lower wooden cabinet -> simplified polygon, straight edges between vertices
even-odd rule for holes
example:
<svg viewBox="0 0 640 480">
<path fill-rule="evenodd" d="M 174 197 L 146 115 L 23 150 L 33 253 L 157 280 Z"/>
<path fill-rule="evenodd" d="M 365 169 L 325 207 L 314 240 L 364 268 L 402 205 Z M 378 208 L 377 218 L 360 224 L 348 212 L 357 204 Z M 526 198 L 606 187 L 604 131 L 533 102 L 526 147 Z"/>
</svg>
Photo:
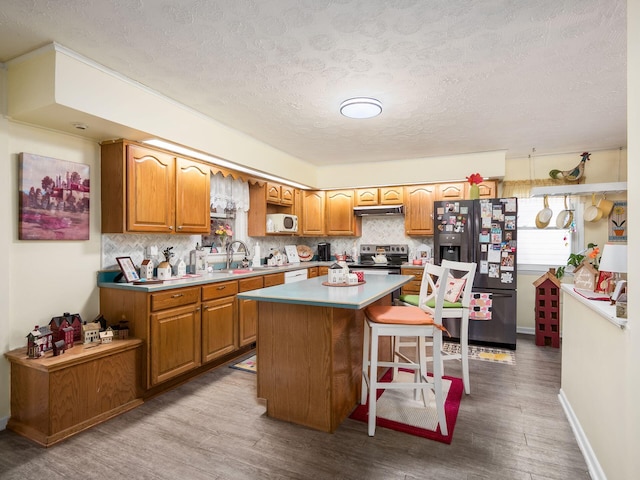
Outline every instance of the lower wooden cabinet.
<svg viewBox="0 0 640 480">
<path fill-rule="evenodd" d="M 150 386 L 153 386 L 187 372 L 201 365 L 200 344 L 200 304 L 193 305 L 165 310 L 151 315 L 150 350 L 150 362 L 151 366 L 150 379 Z"/>
<path fill-rule="evenodd" d="M 237 313 L 236 298 L 232 296 L 206 302 L 202 303 L 202 362 L 206 363 L 221 357 L 238 349 Z"/>
<path fill-rule="evenodd" d="M 36 359 L 27 358 L 26 347 L 4 353 L 11 365 L 11 415 L 6 428 L 45 446 L 50 446 L 68 437 L 142 404 L 142 390 L 140 370 L 143 342 L 139 339 L 130 338 L 90 347 L 79 343 L 56 358 L 49 352 L 43 357 Z"/>
<path fill-rule="evenodd" d="M 402 287 L 401 290 L 402 295 L 419 295 L 422 281 L 423 273 L 424 272 L 423 268 L 401 268 L 401 275 L 412 275 L 416 278 L 410 282 Z"/>
<path fill-rule="evenodd" d="M 240 347 L 256 342 L 257 336 L 258 302 L 254 300 L 244 299 L 238 299 L 238 339 Z M 253 277 L 239 280 L 239 291 L 242 292 L 258 289 L 264 287 L 264 278 L 262 277 Z"/>
</svg>

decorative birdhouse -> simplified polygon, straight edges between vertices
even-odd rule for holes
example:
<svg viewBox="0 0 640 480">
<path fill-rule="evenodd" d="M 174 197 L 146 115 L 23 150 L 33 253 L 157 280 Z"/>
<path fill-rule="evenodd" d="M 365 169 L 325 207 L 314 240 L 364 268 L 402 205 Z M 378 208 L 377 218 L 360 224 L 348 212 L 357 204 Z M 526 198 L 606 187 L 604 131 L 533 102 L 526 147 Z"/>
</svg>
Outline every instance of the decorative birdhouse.
<svg viewBox="0 0 640 480">
<path fill-rule="evenodd" d="M 536 287 L 535 296 L 535 314 L 536 330 L 535 334 L 536 340 L 536 345 L 541 346 L 549 345 L 556 348 L 560 347 L 560 288 L 561 284 L 559 279 L 555 275 L 555 269 L 552 268 L 532 284 Z"/>
<path fill-rule="evenodd" d="M 74 328 L 70 326 L 69 326 L 62 328 L 62 336 L 58 338 L 60 339 L 58 340 L 64 340 L 66 349 L 71 348 L 74 346 Z"/>
<path fill-rule="evenodd" d="M 90 322 L 92 323 L 87 323 L 83 324 L 82 328 L 83 332 L 83 342 L 86 344 L 99 341 L 100 339 L 99 335 L 100 329 L 100 324 L 95 322 Z"/>
<path fill-rule="evenodd" d="M 186 275 L 186 264 L 183 259 L 178 259 L 174 264 L 172 268 L 173 270 L 173 274 L 177 277 L 182 277 Z"/>
<path fill-rule="evenodd" d="M 111 343 L 113 339 L 114 336 L 113 331 L 109 326 L 105 331 L 99 332 L 100 342 L 103 344 Z"/>
<path fill-rule="evenodd" d="M 140 277 L 143 279 L 149 280 L 153 279 L 154 268 L 153 263 L 150 259 L 146 259 L 142 261 L 140 268 Z"/>
<path fill-rule="evenodd" d="M 328 282 L 332 284 L 338 284 L 345 283 L 344 272 L 343 266 L 337 263 L 335 263 L 328 268 Z"/>
<path fill-rule="evenodd" d="M 46 344 L 47 340 L 44 336 L 39 326 L 37 324 L 32 331 L 26 336 L 27 340 L 27 354 L 28 358 L 38 358 L 45 354 L 44 353 L 45 349 L 43 348 Z M 50 331 L 48 335 L 51 335 Z"/>
<path fill-rule="evenodd" d="M 64 353 L 66 348 L 66 345 L 64 340 L 58 340 L 53 343 L 53 356 L 57 356 L 60 354 Z"/>
<path fill-rule="evenodd" d="M 587 290 L 591 291 L 595 291 L 598 273 L 598 272 L 589 262 L 583 261 L 574 271 L 574 282 L 575 288 Z"/>
</svg>

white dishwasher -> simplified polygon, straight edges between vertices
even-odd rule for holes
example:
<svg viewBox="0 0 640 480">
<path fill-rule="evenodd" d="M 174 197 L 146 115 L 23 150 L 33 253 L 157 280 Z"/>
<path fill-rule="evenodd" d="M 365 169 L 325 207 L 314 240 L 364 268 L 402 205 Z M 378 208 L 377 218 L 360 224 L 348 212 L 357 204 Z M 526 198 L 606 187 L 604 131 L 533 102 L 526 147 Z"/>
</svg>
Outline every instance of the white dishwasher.
<svg viewBox="0 0 640 480">
<path fill-rule="evenodd" d="M 308 277 L 308 269 L 299 269 L 301 270 L 286 271 L 284 274 L 284 283 L 287 284 L 306 280 Z"/>
</svg>

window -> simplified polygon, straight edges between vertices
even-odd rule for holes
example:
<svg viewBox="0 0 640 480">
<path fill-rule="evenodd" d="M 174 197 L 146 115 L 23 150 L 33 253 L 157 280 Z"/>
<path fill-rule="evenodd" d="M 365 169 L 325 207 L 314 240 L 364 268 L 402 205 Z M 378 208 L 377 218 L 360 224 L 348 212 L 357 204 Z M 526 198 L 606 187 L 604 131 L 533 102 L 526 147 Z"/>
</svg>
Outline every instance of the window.
<svg viewBox="0 0 640 480">
<path fill-rule="evenodd" d="M 566 199 L 570 209 L 574 208 L 574 203 L 578 204 L 578 208 L 574 210 L 574 222 L 570 228 L 562 229 L 556 226 L 557 215 L 565 208 L 563 197 L 548 197 L 549 207 L 554 214 L 548 226 L 542 230 L 536 227 L 535 220 L 538 213 L 544 206 L 542 197 L 534 198 L 518 198 L 518 215 L 517 226 L 518 230 L 517 259 L 519 270 L 547 271 L 551 267 L 564 266 L 571 252 L 579 250 L 574 248 L 574 243 L 579 240 L 575 233 L 575 226 L 582 218 L 580 209 L 581 205 L 579 202 L 572 202 L 570 198 Z"/>
</svg>

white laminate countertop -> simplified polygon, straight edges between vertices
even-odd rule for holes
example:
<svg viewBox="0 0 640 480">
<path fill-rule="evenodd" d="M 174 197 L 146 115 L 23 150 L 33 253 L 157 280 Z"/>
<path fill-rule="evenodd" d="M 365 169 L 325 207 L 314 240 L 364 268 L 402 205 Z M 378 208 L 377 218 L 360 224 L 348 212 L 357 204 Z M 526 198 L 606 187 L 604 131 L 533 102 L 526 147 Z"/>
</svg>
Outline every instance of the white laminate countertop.
<svg viewBox="0 0 640 480">
<path fill-rule="evenodd" d="M 253 290 L 237 294 L 237 298 L 269 302 L 352 309 L 359 310 L 400 288 L 414 279 L 414 275 L 367 275 L 365 270 L 365 284 L 350 286 L 328 286 L 321 284 L 327 280 L 325 276 L 308 279 L 304 281 Z"/>
<path fill-rule="evenodd" d="M 618 327 L 623 328 L 627 325 L 627 318 L 620 318 L 616 316 L 616 306 L 609 303 L 609 301 L 595 300 L 590 300 L 581 295 L 574 290 L 574 284 L 566 284 L 564 282 L 561 286 L 563 292 L 564 292 L 588 307 Z"/>
</svg>

